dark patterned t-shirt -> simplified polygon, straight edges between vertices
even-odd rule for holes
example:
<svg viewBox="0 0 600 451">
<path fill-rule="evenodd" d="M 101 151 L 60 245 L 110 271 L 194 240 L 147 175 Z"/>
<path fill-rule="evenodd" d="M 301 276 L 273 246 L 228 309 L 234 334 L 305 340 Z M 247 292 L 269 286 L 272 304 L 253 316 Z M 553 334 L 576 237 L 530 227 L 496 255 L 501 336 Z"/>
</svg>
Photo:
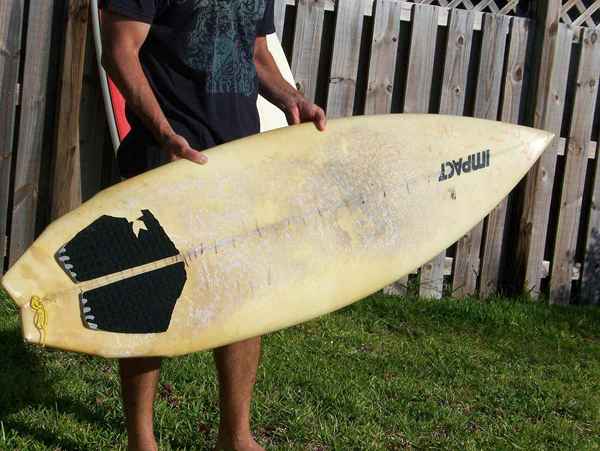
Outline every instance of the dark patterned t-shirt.
<svg viewBox="0 0 600 451">
<path fill-rule="evenodd" d="M 274 32 L 273 0 L 103 0 L 101 7 L 135 20 L 151 24 L 148 36 L 140 51 L 140 61 L 152 88 L 167 118 L 176 132 L 186 137 L 195 148 L 203 149 L 259 132 L 259 120 L 256 104 L 258 89 L 258 82 L 253 56 L 256 37 Z M 152 137 L 132 112 L 128 111 L 128 118 L 132 126 L 132 131 L 125 142 L 153 143 Z"/>
</svg>

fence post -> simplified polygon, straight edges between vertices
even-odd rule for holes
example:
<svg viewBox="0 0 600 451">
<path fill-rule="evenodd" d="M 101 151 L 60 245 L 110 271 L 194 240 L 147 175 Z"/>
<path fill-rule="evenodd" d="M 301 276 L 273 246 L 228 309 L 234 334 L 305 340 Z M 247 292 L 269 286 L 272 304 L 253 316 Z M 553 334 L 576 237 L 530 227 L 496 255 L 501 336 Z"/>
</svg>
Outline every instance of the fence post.
<svg viewBox="0 0 600 451">
<path fill-rule="evenodd" d="M 59 217 L 73 209 L 81 203 L 81 181 L 79 127 L 80 108 L 83 79 L 87 27 L 89 20 L 89 0 L 70 0 L 68 4 L 68 10 L 63 61 L 60 85 L 60 94 L 58 115 L 54 174 L 52 194 L 52 219 Z"/>
<path fill-rule="evenodd" d="M 47 105 L 50 101 L 48 83 L 51 78 L 50 71 L 52 48 L 52 27 L 56 25 L 55 12 L 59 7 L 59 2 L 54 0 L 30 2 L 27 23 L 26 46 L 23 64 L 23 72 L 20 119 L 19 119 L 14 176 L 9 263 L 9 267 L 21 256 L 34 240 L 40 187 L 40 175 L 48 116 Z"/>
<path fill-rule="evenodd" d="M 555 144 L 548 149 L 532 169 L 527 177 L 519 233 L 519 245 L 517 251 L 517 265 L 524 289 L 530 292 L 532 296 L 537 297 L 540 291 L 541 271 L 547 234 L 548 225 L 555 167 L 557 137 Z M 535 105 L 533 113 L 533 126 L 542 129 L 549 129 L 551 125 L 548 120 L 550 105 L 550 80 L 557 47 L 561 4 L 561 0 L 548 0 L 544 2 L 536 2 L 536 30 L 537 38 L 535 44 L 538 53 L 536 57 L 537 64 L 533 71 L 537 81 L 537 87 L 535 91 Z"/>
<path fill-rule="evenodd" d="M 23 21 L 24 7 L 24 0 L 2 0 L 0 5 L 0 97 L 2 104 L 0 111 L 0 276 L 3 272 L 4 260 L 8 245 L 7 228 L 9 217 L 8 207 L 12 164 L 12 154 L 16 113 L 16 107 L 19 100 L 19 89 L 18 82 L 21 54 L 21 37 Z"/>
</svg>

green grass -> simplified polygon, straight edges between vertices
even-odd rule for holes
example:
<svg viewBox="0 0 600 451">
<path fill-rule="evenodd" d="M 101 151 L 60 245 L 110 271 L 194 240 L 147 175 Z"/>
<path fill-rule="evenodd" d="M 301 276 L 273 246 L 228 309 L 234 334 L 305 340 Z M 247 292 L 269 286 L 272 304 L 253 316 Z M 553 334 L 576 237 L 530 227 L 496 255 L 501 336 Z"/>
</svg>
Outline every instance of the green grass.
<svg viewBox="0 0 600 451">
<path fill-rule="evenodd" d="M 495 299 L 487 304 L 471 300 L 415 301 L 377 295 L 336 314 L 266 337 L 253 410 L 254 427 L 259 440 L 270 449 L 280 450 L 521 449 L 591 450 L 600 448 L 600 310 L 580 307 L 551 307 L 522 300 Z M 114 361 L 41 349 L 21 344 L 15 307 L 0 301 L 0 448 L 14 450 L 123 449 L 125 441 Z M 216 382 L 210 353 L 202 353 L 165 361 L 160 396 L 156 406 L 156 430 L 162 449 L 211 449 L 218 423 Z"/>
</svg>

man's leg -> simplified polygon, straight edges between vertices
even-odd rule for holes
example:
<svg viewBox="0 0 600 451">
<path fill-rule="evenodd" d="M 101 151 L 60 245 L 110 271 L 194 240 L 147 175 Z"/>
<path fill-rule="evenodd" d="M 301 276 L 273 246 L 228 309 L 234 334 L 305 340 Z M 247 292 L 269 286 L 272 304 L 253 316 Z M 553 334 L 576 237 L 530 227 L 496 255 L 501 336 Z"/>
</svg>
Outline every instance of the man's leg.
<svg viewBox="0 0 600 451">
<path fill-rule="evenodd" d="M 153 431 L 153 404 L 159 378 L 161 358 L 131 358 L 119 360 L 122 397 L 126 419 L 128 435 L 128 450 L 133 451 L 153 451 L 158 450 Z"/>
<path fill-rule="evenodd" d="M 250 410 L 252 393 L 260 357 L 260 337 L 216 349 L 214 353 L 219 379 L 220 405 L 220 412 L 221 418 L 217 451 L 259 451 L 264 449 L 254 441 L 250 428 Z"/>
</svg>

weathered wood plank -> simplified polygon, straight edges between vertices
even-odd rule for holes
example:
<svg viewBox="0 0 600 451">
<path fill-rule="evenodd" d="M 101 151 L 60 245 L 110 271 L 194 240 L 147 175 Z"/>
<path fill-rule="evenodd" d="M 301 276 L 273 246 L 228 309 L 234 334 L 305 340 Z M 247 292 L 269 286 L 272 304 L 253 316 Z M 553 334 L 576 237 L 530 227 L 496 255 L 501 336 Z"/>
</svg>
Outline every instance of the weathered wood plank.
<svg viewBox="0 0 600 451">
<path fill-rule="evenodd" d="M 401 9 L 401 21 L 409 22 L 412 20 L 411 15 L 411 10 L 413 3 L 409 1 L 399 0 L 390 0 L 400 3 Z M 439 8 L 438 25 L 445 28 L 449 22 L 449 13 L 452 8 L 435 6 L 434 7 Z M 482 11 L 474 10 L 469 10 L 475 15 L 475 19 L 473 23 L 473 29 L 477 31 L 482 29 L 484 14 Z M 364 16 L 372 16 L 372 5 L 377 0 L 369 0 L 365 2 Z M 335 0 L 325 0 L 325 11 L 335 11 Z M 286 0 L 287 5 L 293 6 L 297 0 Z"/>
<path fill-rule="evenodd" d="M 329 83 L 329 90 L 327 106 L 327 115 L 332 118 L 352 115 L 353 111 L 363 26 L 363 16 L 366 0 L 339 0 L 337 7 L 337 14 L 334 46 Z"/>
<path fill-rule="evenodd" d="M 476 16 L 472 13 L 460 10 L 451 10 L 448 34 L 448 41 L 444 71 L 439 112 L 443 114 L 462 115 L 464 110 L 466 94 L 467 81 L 473 37 L 473 22 Z M 432 267 L 425 270 L 431 274 L 430 278 L 438 281 L 434 289 L 439 290 L 439 270 L 442 266 L 446 256 L 446 252 L 441 252 L 432 262 Z"/>
<path fill-rule="evenodd" d="M 567 146 L 566 160 L 557 231 L 550 282 L 550 302 L 558 304 L 569 304 L 571 295 L 571 279 L 572 269 L 575 263 L 575 255 L 588 159 L 586 152 L 586 145 L 590 140 L 593 124 L 594 110 L 598 92 L 598 79 L 600 72 L 600 41 L 598 33 L 594 30 L 584 29 L 582 37 L 582 47 L 577 79 L 574 107 Z"/>
<path fill-rule="evenodd" d="M 18 100 L 18 83 L 21 49 L 21 40 L 24 4 L 23 0 L 3 0 L 0 4 L 0 99 L 2 99 L 2 108 L 0 108 L 0 274 L 3 274 L 4 262 L 8 245 L 7 228 L 9 217 L 8 205 L 10 185 L 16 108 Z"/>
<path fill-rule="evenodd" d="M 462 115 L 464 110 L 465 102 L 467 80 L 473 36 L 473 30 L 472 25 L 474 18 L 474 14 L 466 11 L 452 9 L 448 34 L 448 47 L 447 47 L 440 106 L 439 112 L 442 114 Z"/>
<path fill-rule="evenodd" d="M 58 131 L 57 136 L 56 153 L 54 161 L 54 169 L 52 206 L 51 213 L 53 218 L 59 217 L 81 204 L 81 184 L 79 134 L 79 118 L 86 44 L 87 27 L 89 19 L 89 0 L 69 0 L 67 24 L 65 35 L 65 46 L 63 59 L 57 127 Z"/>
<path fill-rule="evenodd" d="M 502 106 L 501 120 L 505 122 L 518 123 L 520 113 L 523 94 L 524 75 L 526 62 L 530 23 L 528 19 L 514 18 L 512 24 L 509 53 L 506 69 L 506 74 L 504 86 L 504 96 Z M 504 199 L 489 215 L 487 225 L 486 240 L 483 253 L 480 281 L 480 296 L 484 298 L 489 296 L 497 291 L 499 278 L 507 210 L 507 199 Z"/>
<path fill-rule="evenodd" d="M 534 126 L 560 135 L 560 126 L 562 119 L 571 51 L 572 31 L 559 22 L 561 0 L 549 0 L 545 2 L 538 2 L 535 6 L 539 8 L 538 27 L 543 32 L 535 46 L 540 49 L 539 64 L 532 63 L 532 69 L 539 73 L 533 121 Z M 518 273 L 523 275 L 523 289 L 534 297 L 539 296 L 540 286 L 540 267 L 543 260 L 550 211 L 550 204 L 555 172 L 556 146 L 550 146 L 527 176 L 522 215 L 520 219 L 520 227 L 517 254 L 517 265 Z"/>
<path fill-rule="evenodd" d="M 509 16 L 486 14 L 477 86 L 474 116 L 495 121 L 498 117 L 501 86 L 505 55 L 507 32 L 510 22 Z M 478 275 L 480 271 L 480 260 L 481 244 L 483 233 L 483 222 L 480 222 L 457 243 L 453 281 L 453 291 L 459 296 L 471 295 L 476 293 Z"/>
<path fill-rule="evenodd" d="M 391 112 L 393 88 L 397 57 L 400 25 L 401 6 L 398 2 L 387 0 L 376 0 L 373 36 L 371 46 L 371 56 L 369 72 L 368 88 L 366 97 L 365 114 L 382 114 Z M 384 288 L 385 294 L 406 295 L 408 280 L 407 276 Z"/>
<path fill-rule="evenodd" d="M 414 5 L 413 28 L 411 39 L 404 107 L 404 113 L 428 113 L 429 109 L 438 29 L 438 17 L 440 8 L 423 5 Z"/>
<path fill-rule="evenodd" d="M 411 40 L 404 107 L 404 113 L 429 113 L 429 108 L 437 39 L 439 15 L 440 9 L 423 5 L 415 5 L 413 17 L 413 29 Z M 419 296 L 426 298 L 433 298 L 440 299 L 443 295 L 443 288 L 445 264 L 445 254 L 440 254 L 423 266 L 420 271 L 419 286 Z"/>
<path fill-rule="evenodd" d="M 286 0 L 274 0 L 274 20 L 275 24 L 276 32 L 281 41 L 283 37 L 286 9 L 287 5 Z"/>
<path fill-rule="evenodd" d="M 401 11 L 400 4 L 392 0 L 377 0 L 375 13 L 369 72 L 368 88 L 366 96 L 365 114 L 378 114 L 387 113 L 391 111 L 398 46 L 400 26 L 400 15 Z"/>
<path fill-rule="evenodd" d="M 586 153 L 589 159 L 595 160 L 598 146 L 598 142 L 591 140 L 586 146 Z M 558 144 L 557 149 L 557 155 L 565 155 L 566 152 L 567 142 L 566 138 L 561 137 Z"/>
<path fill-rule="evenodd" d="M 9 266 L 14 263 L 34 240 L 35 232 L 39 177 L 43 147 L 46 116 L 48 72 L 50 57 L 53 19 L 56 2 L 52 0 L 31 2 L 29 7 L 25 57 L 23 71 L 21 107 L 17 145 L 13 194 Z"/>
<path fill-rule="evenodd" d="M 429 109 L 437 39 L 439 8 L 422 5 L 414 5 L 413 24 L 408 65 L 404 110 L 405 113 L 428 113 Z M 419 295 L 424 298 L 441 298 L 443 294 L 443 287 L 445 263 L 445 254 L 440 254 L 421 268 L 419 284 Z"/>
<path fill-rule="evenodd" d="M 325 2 L 324 0 L 299 0 L 297 8 L 295 30 L 295 35 L 292 58 L 292 71 L 300 91 L 310 100 L 314 101 L 316 93 L 322 38 Z"/>
<path fill-rule="evenodd" d="M 595 305 L 600 304 L 600 199 L 600 155 L 596 158 L 595 165 L 595 170 L 592 199 L 587 227 L 586 248 L 584 260 L 581 290 L 581 298 L 586 303 Z"/>
</svg>

